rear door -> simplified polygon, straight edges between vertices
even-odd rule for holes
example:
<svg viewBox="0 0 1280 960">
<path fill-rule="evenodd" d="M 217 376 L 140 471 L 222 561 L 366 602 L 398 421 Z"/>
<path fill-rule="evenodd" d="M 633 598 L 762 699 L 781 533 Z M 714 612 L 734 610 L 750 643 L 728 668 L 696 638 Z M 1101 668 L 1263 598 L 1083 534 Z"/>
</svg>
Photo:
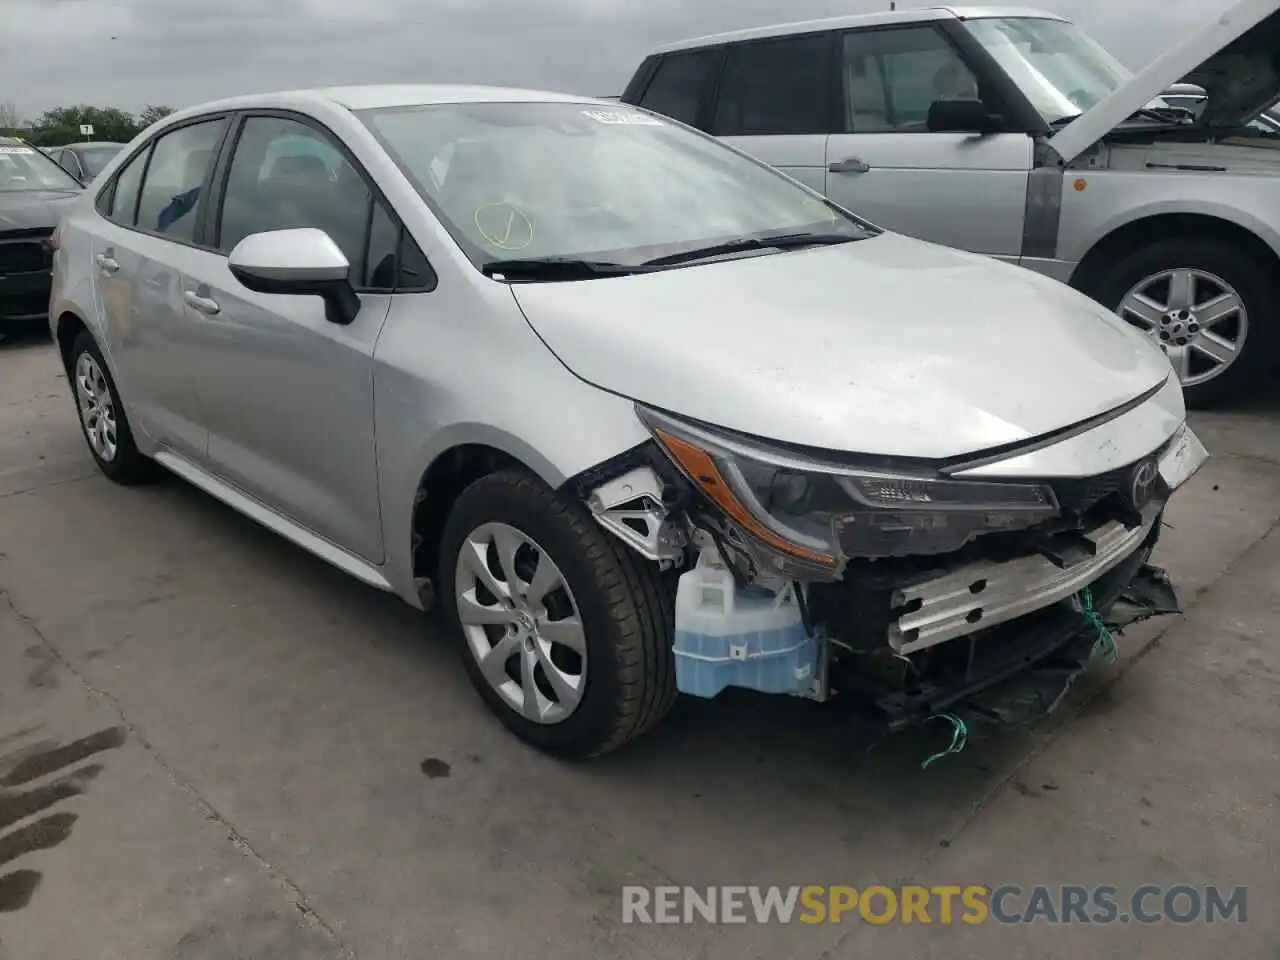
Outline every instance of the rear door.
<svg viewBox="0 0 1280 960">
<path fill-rule="evenodd" d="M 200 364 L 197 376 L 207 416 L 209 463 L 215 474 L 312 532 L 374 564 L 383 559 L 374 433 L 372 352 L 390 306 L 392 284 L 385 279 L 399 224 L 356 160 L 333 135 L 308 118 L 286 112 L 245 115 L 225 164 L 225 189 L 210 232 L 211 247 L 186 259 L 181 284 L 188 325 L 199 331 Z M 320 297 L 260 294 L 247 289 L 230 274 L 227 257 L 239 241 L 252 233 L 309 226 L 324 230 L 346 254 L 361 303 L 360 315 L 347 327 L 328 321 Z"/>
<path fill-rule="evenodd" d="M 227 124 L 225 116 L 194 121 L 164 133 L 125 164 L 100 200 L 99 219 L 91 246 L 98 303 L 108 347 L 116 367 L 117 383 L 133 421 L 157 443 L 201 464 L 204 460 L 207 433 L 195 375 L 196 332 L 181 304 L 181 259 L 195 249 L 198 223 L 204 210 L 208 179 Z"/>
<path fill-rule="evenodd" d="M 982 98 L 992 111 L 1008 115 L 988 82 L 935 23 L 846 31 L 839 43 L 840 132 L 828 138 L 826 192 L 832 200 L 890 230 L 936 243 L 1015 260 L 1021 253 L 1028 181 L 1033 157 L 1032 139 L 1025 133 L 966 134 L 929 132 L 927 121 L 931 104 L 944 98 Z"/>
<path fill-rule="evenodd" d="M 826 188 L 826 140 L 833 127 L 833 76 L 834 34 L 820 33 L 751 41 L 729 46 L 718 87 L 709 132 L 821 192 Z"/>
</svg>

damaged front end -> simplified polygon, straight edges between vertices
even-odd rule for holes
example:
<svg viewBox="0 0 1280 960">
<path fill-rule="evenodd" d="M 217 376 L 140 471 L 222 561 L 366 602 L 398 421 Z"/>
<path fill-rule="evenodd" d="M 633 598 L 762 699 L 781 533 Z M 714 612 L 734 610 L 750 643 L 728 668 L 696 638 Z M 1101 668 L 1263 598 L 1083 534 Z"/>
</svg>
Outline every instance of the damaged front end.
<svg viewBox="0 0 1280 960">
<path fill-rule="evenodd" d="M 1196 436 L 1184 426 L 1152 453 L 1119 469 L 1084 479 L 954 480 L 932 464 L 883 458 L 837 461 L 701 427 L 639 408 L 655 441 L 579 480 L 588 506 L 604 528 L 661 567 L 679 570 L 674 644 L 678 688 L 708 698 L 731 686 L 849 704 L 861 715 L 892 730 L 910 726 L 943 712 L 1005 723 L 1023 723 L 1053 710 L 1111 632 L 1150 616 L 1181 612 L 1177 595 L 1164 572 L 1149 563 L 1169 497 L 1208 457 Z"/>
</svg>

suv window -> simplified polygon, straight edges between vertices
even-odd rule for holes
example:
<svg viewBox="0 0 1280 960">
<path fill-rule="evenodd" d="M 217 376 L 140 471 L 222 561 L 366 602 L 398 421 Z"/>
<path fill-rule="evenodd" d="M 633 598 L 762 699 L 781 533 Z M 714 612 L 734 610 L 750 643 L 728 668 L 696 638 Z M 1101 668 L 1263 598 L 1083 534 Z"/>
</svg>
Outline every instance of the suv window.
<svg viewBox="0 0 1280 960">
<path fill-rule="evenodd" d="M 317 129 L 299 121 L 283 117 L 257 116 L 245 120 L 230 167 L 217 236 L 217 249 L 227 253 L 246 236 L 259 232 L 310 227 L 324 230 L 343 251 L 351 265 L 351 281 L 358 286 L 363 283 L 365 240 L 369 222 L 372 193 L 359 172 L 348 162 L 342 151 Z"/>
<path fill-rule="evenodd" d="M 222 118 L 185 126 L 159 137 L 154 146 L 140 195 L 136 224 L 139 229 L 155 232 L 175 240 L 194 242 L 204 186 L 226 123 Z"/>
<path fill-rule="evenodd" d="M 699 109 L 719 62 L 720 51 L 713 49 L 667 55 L 663 57 L 639 104 L 644 108 L 692 126 L 697 126 Z"/>
<path fill-rule="evenodd" d="M 977 80 L 954 48 L 935 28 L 926 26 L 847 33 L 843 43 L 842 72 L 845 130 L 854 133 L 903 132 L 926 132 L 929 109 L 936 100 L 979 97 Z"/>
<path fill-rule="evenodd" d="M 746 43 L 731 48 L 722 81 L 712 131 L 716 135 L 796 135 L 829 133 L 830 35 L 809 35 Z"/>
<path fill-rule="evenodd" d="M 131 227 L 135 225 L 140 189 L 147 158 L 150 152 L 150 148 L 142 150 L 126 164 L 117 176 L 109 198 L 109 206 L 102 212 L 117 224 Z"/>
</svg>

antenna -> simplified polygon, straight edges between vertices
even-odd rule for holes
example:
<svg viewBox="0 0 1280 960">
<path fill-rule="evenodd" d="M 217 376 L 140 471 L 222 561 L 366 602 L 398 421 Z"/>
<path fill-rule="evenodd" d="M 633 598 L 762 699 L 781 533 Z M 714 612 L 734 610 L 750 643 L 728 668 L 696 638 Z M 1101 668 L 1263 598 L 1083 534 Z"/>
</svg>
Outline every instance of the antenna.
<svg viewBox="0 0 1280 960">
<path fill-rule="evenodd" d="M 891 12 L 896 11 L 896 4 L 895 0 L 890 0 L 889 9 Z"/>
</svg>

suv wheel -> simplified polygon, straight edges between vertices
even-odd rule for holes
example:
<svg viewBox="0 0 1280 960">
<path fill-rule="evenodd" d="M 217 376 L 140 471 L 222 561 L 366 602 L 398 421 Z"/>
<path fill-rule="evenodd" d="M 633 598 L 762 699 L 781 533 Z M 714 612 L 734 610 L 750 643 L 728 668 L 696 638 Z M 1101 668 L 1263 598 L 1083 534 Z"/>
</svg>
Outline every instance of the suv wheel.
<svg viewBox="0 0 1280 960">
<path fill-rule="evenodd" d="M 97 465 L 108 478 L 123 485 L 135 485 L 153 480 L 159 471 L 156 465 L 137 450 L 118 392 L 97 343 L 88 332 L 84 330 L 73 341 L 69 368 L 72 389 L 83 433 Z"/>
<path fill-rule="evenodd" d="M 1274 314 L 1275 284 L 1268 267 L 1240 250 L 1230 250 L 1221 241 L 1185 238 L 1174 238 L 1153 243 L 1124 257 L 1102 277 L 1092 295 L 1162 345 L 1178 375 L 1190 406 L 1201 407 L 1254 390 L 1264 381 L 1267 365 L 1275 359 L 1280 327 Z"/>
<path fill-rule="evenodd" d="M 460 494 L 445 524 L 440 555 L 440 579 L 450 596 L 443 605 L 451 630 L 458 635 L 467 672 L 487 706 L 521 739 L 553 755 L 581 758 L 607 753 L 643 733 L 666 714 L 674 700 L 672 582 L 625 546 L 612 540 L 578 503 L 524 471 L 507 470 L 481 478 Z"/>
</svg>

